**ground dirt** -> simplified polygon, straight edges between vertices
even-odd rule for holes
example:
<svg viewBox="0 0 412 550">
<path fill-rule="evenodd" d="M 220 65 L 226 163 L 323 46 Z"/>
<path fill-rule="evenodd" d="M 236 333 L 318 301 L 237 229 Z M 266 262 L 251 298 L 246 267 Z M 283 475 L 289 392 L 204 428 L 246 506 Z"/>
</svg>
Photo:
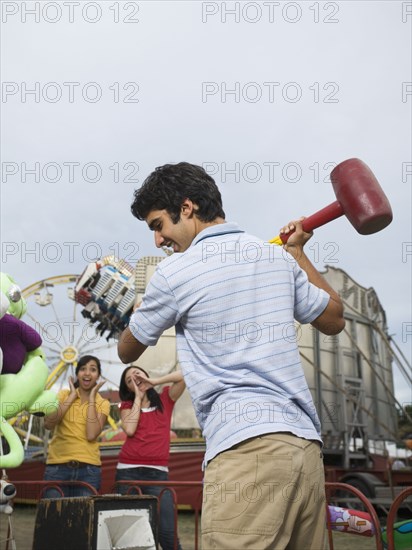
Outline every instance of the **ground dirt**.
<svg viewBox="0 0 412 550">
<path fill-rule="evenodd" d="M 34 534 L 36 507 L 27 505 L 16 505 L 11 518 L 15 538 L 16 550 L 31 550 L 33 542 Z M 356 535 L 344 534 L 334 532 L 333 539 L 334 550 L 372 550 L 376 548 L 376 543 L 374 538 L 367 538 Z M 193 512 L 183 511 L 179 513 L 179 536 L 183 550 L 194 550 L 195 516 Z M 2 550 L 7 548 L 6 540 L 8 524 L 8 517 L 4 514 L 0 514 L 0 549 Z M 55 548 L 45 548 L 41 550 L 59 550 Z M 12 550 L 13 546 L 9 542 L 9 550 Z"/>
</svg>

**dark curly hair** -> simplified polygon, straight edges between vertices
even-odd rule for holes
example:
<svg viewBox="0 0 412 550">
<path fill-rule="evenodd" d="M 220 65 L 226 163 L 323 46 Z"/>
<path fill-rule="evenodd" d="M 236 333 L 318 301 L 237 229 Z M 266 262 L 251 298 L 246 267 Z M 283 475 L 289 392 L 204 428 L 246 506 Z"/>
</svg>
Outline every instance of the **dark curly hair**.
<svg viewBox="0 0 412 550">
<path fill-rule="evenodd" d="M 123 371 L 121 377 L 119 387 L 119 396 L 122 401 L 133 401 L 135 397 L 135 393 L 129 390 L 126 383 L 126 376 L 128 371 L 132 368 L 136 368 L 141 371 L 149 378 L 149 374 L 145 370 L 137 366 L 131 365 Z M 160 396 L 154 388 L 147 389 L 147 396 L 150 402 L 150 407 L 156 407 L 161 412 L 163 412 L 163 405 L 161 401 Z"/>
<path fill-rule="evenodd" d="M 198 208 L 196 215 L 200 221 L 209 222 L 219 217 L 226 218 L 222 205 L 222 200 L 220 192 L 214 180 L 202 167 L 185 162 L 176 164 L 167 164 L 156 168 L 146 179 L 141 187 L 134 192 L 134 198 L 131 208 L 133 215 L 140 220 L 145 220 L 152 210 L 166 210 L 169 214 L 173 223 L 175 224 L 180 220 L 181 206 L 185 199 L 190 199 Z"/>
</svg>

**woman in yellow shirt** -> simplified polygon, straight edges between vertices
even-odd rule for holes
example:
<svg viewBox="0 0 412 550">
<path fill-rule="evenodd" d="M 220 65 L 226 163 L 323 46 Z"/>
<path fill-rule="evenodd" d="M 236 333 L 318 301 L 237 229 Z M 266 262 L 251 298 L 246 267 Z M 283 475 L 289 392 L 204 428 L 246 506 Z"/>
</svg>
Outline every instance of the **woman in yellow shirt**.
<svg viewBox="0 0 412 550">
<path fill-rule="evenodd" d="M 75 372 L 77 380 L 69 379 L 70 389 L 63 390 L 58 394 L 60 405 L 56 412 L 45 417 L 45 428 L 54 430 L 53 437 L 50 443 L 44 476 L 44 480 L 56 482 L 61 488 L 66 497 L 90 495 L 90 491 L 86 487 L 65 485 L 64 481 L 85 481 L 99 491 L 101 483 L 101 464 L 99 446 L 97 439 L 105 425 L 110 409 L 110 402 L 102 398 L 98 392 L 105 381 L 98 382 L 101 375 L 101 364 L 97 357 L 87 355 L 79 359 Z M 48 488 L 43 496 L 47 498 L 58 498 L 62 496 L 58 489 Z"/>
</svg>

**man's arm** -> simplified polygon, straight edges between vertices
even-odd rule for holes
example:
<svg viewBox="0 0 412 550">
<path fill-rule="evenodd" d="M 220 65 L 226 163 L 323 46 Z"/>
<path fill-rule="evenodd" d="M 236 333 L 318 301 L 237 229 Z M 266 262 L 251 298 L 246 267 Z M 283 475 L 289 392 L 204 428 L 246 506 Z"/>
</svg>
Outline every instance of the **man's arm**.
<svg viewBox="0 0 412 550">
<path fill-rule="evenodd" d="M 118 345 L 118 353 L 119 357 L 123 363 L 129 363 L 134 361 L 138 359 L 143 353 L 146 350 L 147 346 L 143 344 L 136 339 L 131 332 L 129 328 L 126 328 L 121 334 L 119 338 Z"/>
<path fill-rule="evenodd" d="M 309 282 L 329 293 L 330 299 L 327 306 L 320 316 L 310 323 L 317 329 L 323 333 L 329 335 L 335 335 L 342 331 L 345 326 L 345 320 L 343 316 L 343 304 L 337 292 L 330 286 L 322 275 L 317 270 L 306 255 L 303 248 L 305 243 L 309 240 L 312 235 L 311 233 L 305 233 L 302 228 L 302 220 L 289 223 L 280 231 L 287 234 L 291 230 L 295 230 L 284 246 L 285 250 L 294 257 L 301 268 L 306 272 Z"/>
</svg>

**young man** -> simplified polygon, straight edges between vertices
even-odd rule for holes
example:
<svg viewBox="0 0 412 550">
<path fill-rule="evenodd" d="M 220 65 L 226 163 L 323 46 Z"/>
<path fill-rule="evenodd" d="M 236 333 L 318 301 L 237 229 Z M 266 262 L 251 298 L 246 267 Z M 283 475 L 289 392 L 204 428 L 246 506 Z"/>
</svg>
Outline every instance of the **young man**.
<svg viewBox="0 0 412 550">
<path fill-rule="evenodd" d="M 154 233 L 156 246 L 173 248 L 174 254 L 159 264 L 147 287 L 142 303 L 132 316 L 128 327 L 120 337 L 118 349 L 121 360 L 126 363 L 136 360 L 148 346 L 155 345 L 162 332 L 172 326 L 176 326 L 177 346 L 181 369 L 206 441 L 204 494 L 202 516 L 202 549 L 324 549 L 325 519 L 324 484 L 320 426 L 300 361 L 294 322 L 310 323 L 325 334 L 336 334 L 344 328 L 343 309 L 340 298 L 306 257 L 302 247 L 312 235 L 303 232 L 300 221 L 293 222 L 281 230 L 287 233 L 295 230 L 283 249 L 247 234 L 234 223 L 226 222 L 220 193 L 213 179 L 200 167 L 186 163 L 158 167 L 135 193 L 132 211 L 137 218 L 145 221 Z"/>
</svg>

